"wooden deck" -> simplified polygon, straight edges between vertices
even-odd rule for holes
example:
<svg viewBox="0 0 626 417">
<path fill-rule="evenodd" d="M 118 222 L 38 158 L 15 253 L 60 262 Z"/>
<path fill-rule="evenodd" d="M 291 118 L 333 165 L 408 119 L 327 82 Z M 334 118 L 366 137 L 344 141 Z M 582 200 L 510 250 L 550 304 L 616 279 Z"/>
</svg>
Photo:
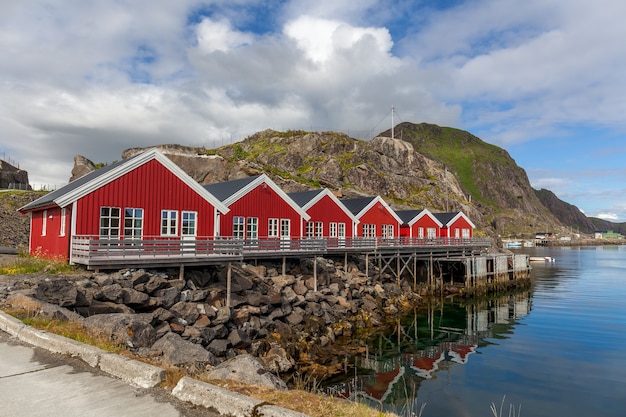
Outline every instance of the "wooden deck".
<svg viewBox="0 0 626 417">
<path fill-rule="evenodd" d="M 460 256 L 491 246 L 491 240 L 478 238 L 466 239 L 442 238 L 432 239 L 418 239 L 400 238 L 396 239 L 352 238 L 341 239 L 333 238 L 310 239 L 306 238 L 285 240 L 274 238 L 268 238 L 253 240 L 244 240 L 225 237 L 197 237 L 193 239 L 146 237 L 140 240 L 134 239 L 106 239 L 95 236 L 72 236 L 70 261 L 75 264 L 82 264 L 91 269 L 111 269 L 123 267 L 154 267 L 192 265 L 207 265 L 256 259 L 273 259 L 344 254 L 353 253 L 384 255 L 418 253 L 430 256 L 434 254 L 446 254 Z"/>
</svg>

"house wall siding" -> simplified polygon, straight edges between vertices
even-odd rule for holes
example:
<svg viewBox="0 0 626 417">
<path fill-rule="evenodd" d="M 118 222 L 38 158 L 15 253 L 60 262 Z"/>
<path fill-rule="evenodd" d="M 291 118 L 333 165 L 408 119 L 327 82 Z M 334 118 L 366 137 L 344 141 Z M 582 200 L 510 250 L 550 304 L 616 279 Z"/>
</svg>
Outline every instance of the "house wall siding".
<svg viewBox="0 0 626 417">
<path fill-rule="evenodd" d="M 340 223 L 345 223 L 346 227 L 346 237 L 349 238 L 353 237 L 353 221 L 351 217 L 347 215 L 344 210 L 335 203 L 327 194 L 314 205 L 307 210 L 307 212 L 311 217 L 309 221 L 314 222 L 323 222 L 324 232 L 324 236 L 328 236 L 330 228 L 329 223 L 333 222 Z"/>
<path fill-rule="evenodd" d="M 230 211 L 227 214 L 220 216 L 220 227 L 221 235 L 227 237 L 232 236 L 233 224 L 233 216 L 256 217 L 259 219 L 258 224 L 258 235 L 262 238 L 268 236 L 268 218 L 290 219 L 290 236 L 293 238 L 301 237 L 302 227 L 303 221 L 299 213 L 291 206 L 277 193 L 269 186 L 262 183 L 245 195 L 240 198 L 229 206 Z"/>
<path fill-rule="evenodd" d="M 60 260 L 69 258 L 69 240 L 71 232 L 71 210 L 68 208 L 65 212 L 65 234 L 61 236 L 61 219 L 62 209 L 58 207 L 36 211 L 32 213 L 30 243 L 30 253 L 41 257 L 58 259 Z M 46 232 L 42 236 L 44 224 L 44 213 L 46 217 L 45 224 Z"/>
<path fill-rule="evenodd" d="M 87 195 L 78 201 L 78 213 L 76 225 L 76 235 L 99 235 L 99 223 L 100 207 L 139 208 L 144 209 L 144 215 L 143 236 L 160 236 L 161 210 L 192 211 L 197 211 L 197 236 L 214 236 L 214 207 L 175 175 L 154 159 L 145 164 Z M 180 212 L 178 222 L 178 235 L 180 235 Z"/>
<path fill-rule="evenodd" d="M 381 203 L 377 203 L 359 218 L 360 222 L 356 227 L 357 231 L 356 235 L 362 237 L 363 235 L 362 224 L 376 224 L 376 237 L 382 237 L 382 225 L 387 224 L 394 225 L 394 237 L 400 237 L 400 227 L 399 223 L 393 215 Z"/>
</svg>

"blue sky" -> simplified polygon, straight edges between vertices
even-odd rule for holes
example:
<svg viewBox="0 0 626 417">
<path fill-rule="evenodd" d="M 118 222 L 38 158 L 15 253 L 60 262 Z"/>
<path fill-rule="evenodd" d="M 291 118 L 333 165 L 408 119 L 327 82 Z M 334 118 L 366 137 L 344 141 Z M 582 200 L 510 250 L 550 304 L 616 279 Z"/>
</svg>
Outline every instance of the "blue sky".
<svg viewBox="0 0 626 417">
<path fill-rule="evenodd" d="M 623 1 L 553 0 L 386 1 L 302 0 L 284 1 L 118 0 L 68 1 L 33 0 L 26 2 L 0 1 L 0 154 L 19 162 L 34 184 L 62 184 L 68 181 L 75 153 L 101 163 L 120 159 L 123 149 L 167 143 L 212 147 L 240 140 L 262 129 L 340 130 L 360 139 L 388 128 L 391 120 L 382 121 L 393 105 L 397 111 L 396 122 L 426 122 L 468 130 L 485 141 L 503 147 L 527 173 L 534 188 L 546 188 L 588 214 L 616 221 L 626 221 L 626 55 L 624 51 L 626 5 Z"/>
</svg>

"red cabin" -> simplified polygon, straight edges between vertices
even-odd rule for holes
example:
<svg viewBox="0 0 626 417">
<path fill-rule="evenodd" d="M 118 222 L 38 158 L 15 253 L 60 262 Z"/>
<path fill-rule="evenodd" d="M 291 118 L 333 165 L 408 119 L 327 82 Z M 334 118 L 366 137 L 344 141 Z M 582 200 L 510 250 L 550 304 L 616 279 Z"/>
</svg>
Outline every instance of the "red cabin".
<svg viewBox="0 0 626 417">
<path fill-rule="evenodd" d="M 327 189 L 314 190 L 290 193 L 287 195 L 291 198 L 311 217 L 305 224 L 305 237 L 310 238 L 327 238 L 330 245 L 344 241 L 353 237 L 354 225 L 358 223 L 358 219 L 341 202 L 332 192 Z"/>
<path fill-rule="evenodd" d="M 30 254 L 73 262 L 71 249 L 75 239 L 96 240 L 100 239 L 115 240 L 130 245 L 141 245 L 131 242 L 146 239 L 194 239 L 199 236 L 213 237 L 216 230 L 214 226 L 219 213 L 227 213 L 228 209 L 217 199 L 155 148 L 130 158 L 92 172 L 18 209 L 22 213 L 31 213 Z"/>
<path fill-rule="evenodd" d="M 400 233 L 401 237 L 404 237 L 414 239 L 434 239 L 440 237 L 440 230 L 443 225 L 429 210 L 425 209 L 421 210 L 404 210 L 396 212 L 403 222 L 401 226 Z"/>
<path fill-rule="evenodd" d="M 230 210 L 228 214 L 220 217 L 219 235 L 254 242 L 260 239 L 269 239 L 278 238 L 285 240 L 304 237 L 303 224 L 311 217 L 273 182 L 266 174 L 218 183 L 203 186 L 207 191 L 214 195 Z"/>
<path fill-rule="evenodd" d="M 434 213 L 434 215 L 442 225 L 441 230 L 441 237 L 444 237 L 460 239 L 467 239 L 473 237 L 473 230 L 475 226 L 463 212 L 450 212 L 448 213 Z"/>
<path fill-rule="evenodd" d="M 370 238 L 376 237 L 377 238 L 389 239 L 398 238 L 400 235 L 400 225 L 402 221 L 394 211 L 379 195 L 375 197 L 366 197 L 340 200 L 346 207 L 356 218 L 361 224 L 354 224 L 354 236 Z"/>
</svg>

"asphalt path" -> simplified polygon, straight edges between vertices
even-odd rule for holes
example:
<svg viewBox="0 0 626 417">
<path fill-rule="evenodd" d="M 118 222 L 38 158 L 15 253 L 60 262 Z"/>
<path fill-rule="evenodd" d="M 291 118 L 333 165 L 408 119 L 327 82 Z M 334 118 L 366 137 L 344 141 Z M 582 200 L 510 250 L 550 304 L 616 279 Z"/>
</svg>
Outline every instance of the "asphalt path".
<svg viewBox="0 0 626 417">
<path fill-rule="evenodd" d="M 202 407 L 197 407 L 172 397 L 168 391 L 162 388 L 143 389 L 133 387 L 90 366 L 80 360 L 58 355 L 20 342 L 0 330 L 0 417 L 32 416 L 93 417 L 127 416 L 140 417 L 144 416 L 173 417 L 179 416 L 190 417 L 220 417 L 217 413 Z"/>
</svg>

